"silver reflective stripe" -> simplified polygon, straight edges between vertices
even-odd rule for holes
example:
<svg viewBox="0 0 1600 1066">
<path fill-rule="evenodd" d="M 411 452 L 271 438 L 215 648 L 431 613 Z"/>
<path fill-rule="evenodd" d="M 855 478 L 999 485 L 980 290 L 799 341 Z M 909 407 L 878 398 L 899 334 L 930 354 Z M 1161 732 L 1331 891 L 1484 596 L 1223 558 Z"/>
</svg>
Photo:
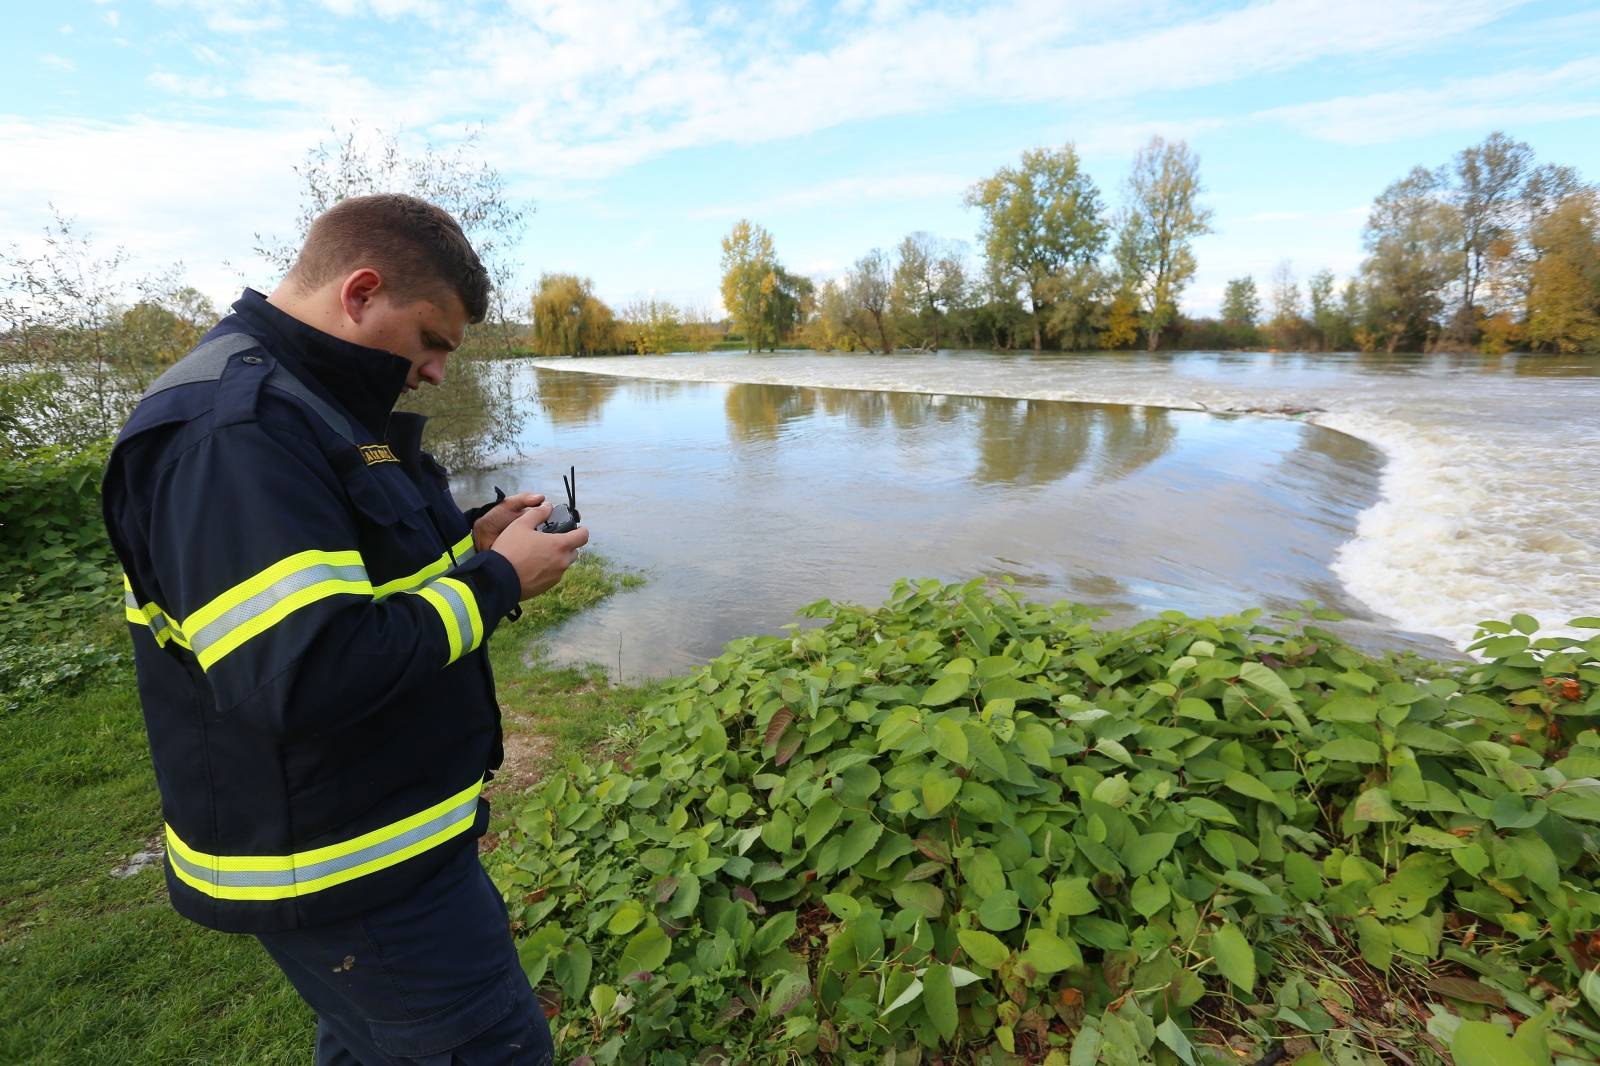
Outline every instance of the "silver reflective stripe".
<svg viewBox="0 0 1600 1066">
<path fill-rule="evenodd" d="M 124 601 L 126 607 L 136 612 L 142 613 L 143 609 L 132 590 L 128 588 L 125 592 Z"/>
<path fill-rule="evenodd" d="M 450 606 L 460 637 L 461 650 L 464 655 L 474 641 L 475 635 L 467 605 L 459 590 L 441 581 L 435 581 L 427 587 L 442 596 Z"/>
<path fill-rule="evenodd" d="M 216 886 L 235 887 L 275 887 L 309 882 L 388 856 L 441 831 L 476 812 L 479 797 L 475 793 L 459 805 L 406 832 L 350 854 L 287 870 L 253 871 L 220 871 L 196 864 L 183 856 L 174 848 L 166 852 L 171 861 L 196 878 Z"/>
<path fill-rule="evenodd" d="M 477 553 L 474 545 L 469 543 L 466 549 L 460 553 L 454 556 L 455 564 L 459 565 L 471 558 Z"/>
<path fill-rule="evenodd" d="M 339 566 L 320 562 L 290 574 L 229 609 L 202 628 L 190 638 L 193 651 L 199 655 L 236 628 L 265 612 L 294 593 L 325 581 L 338 580 L 359 582 L 368 579 L 365 567 L 359 564 Z"/>
</svg>

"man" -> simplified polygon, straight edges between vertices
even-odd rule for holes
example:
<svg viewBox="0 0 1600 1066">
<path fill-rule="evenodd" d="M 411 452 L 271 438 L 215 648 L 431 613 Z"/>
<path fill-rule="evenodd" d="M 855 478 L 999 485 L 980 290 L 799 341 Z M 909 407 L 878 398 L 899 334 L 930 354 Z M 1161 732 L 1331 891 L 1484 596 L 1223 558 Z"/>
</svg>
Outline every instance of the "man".
<svg viewBox="0 0 1600 1066">
<path fill-rule="evenodd" d="M 152 385 L 122 431 L 108 464 L 103 500 L 109 535 L 124 566 L 140 692 L 165 819 L 167 885 L 177 911 L 216 930 L 254 933 L 318 1015 L 318 1063 L 549 1063 L 552 1037 L 511 945 L 505 906 L 475 857 L 489 812 L 480 791 L 501 759 L 501 728 L 485 645 L 499 620 L 556 583 L 588 537 L 583 527 L 558 536 L 535 529 L 551 512 L 540 495 L 519 494 L 464 514 L 451 498 L 442 469 L 419 448 L 423 417 L 390 411 L 402 390 L 442 382 L 447 357 L 485 313 L 490 280 L 460 228 L 446 212 L 410 196 L 380 195 L 344 200 L 314 221 L 295 265 L 269 298 L 249 289 L 199 346 Z"/>
</svg>

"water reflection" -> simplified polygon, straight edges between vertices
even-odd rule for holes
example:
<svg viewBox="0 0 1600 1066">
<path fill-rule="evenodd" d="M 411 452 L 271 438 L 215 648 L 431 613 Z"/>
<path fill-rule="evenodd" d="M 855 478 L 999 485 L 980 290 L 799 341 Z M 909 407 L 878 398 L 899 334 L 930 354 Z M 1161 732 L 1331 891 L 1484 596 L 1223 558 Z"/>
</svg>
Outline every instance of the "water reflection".
<svg viewBox="0 0 1600 1066">
<path fill-rule="evenodd" d="M 816 408 L 816 391 L 785 386 L 767 385 L 735 385 L 728 388 L 724 405 L 731 435 L 736 439 L 747 442 L 777 440 L 785 423 L 812 416 Z"/>
<path fill-rule="evenodd" d="M 551 422 L 559 426 L 574 426 L 586 424 L 597 419 L 603 409 L 623 383 L 618 379 L 588 374 L 572 374 L 540 370 L 537 374 L 537 396 L 539 405 Z"/>
</svg>

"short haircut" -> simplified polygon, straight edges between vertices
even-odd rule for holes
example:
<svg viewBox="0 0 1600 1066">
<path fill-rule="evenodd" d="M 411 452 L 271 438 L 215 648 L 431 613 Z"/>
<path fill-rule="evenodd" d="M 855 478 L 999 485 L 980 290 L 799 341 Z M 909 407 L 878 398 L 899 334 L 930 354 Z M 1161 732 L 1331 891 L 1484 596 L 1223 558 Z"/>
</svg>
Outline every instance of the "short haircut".
<svg viewBox="0 0 1600 1066">
<path fill-rule="evenodd" d="M 314 289 L 363 267 L 377 270 L 393 297 L 400 300 L 436 299 L 443 291 L 454 291 L 473 323 L 482 322 L 487 312 L 491 279 L 456 220 L 447 211 L 416 197 L 392 192 L 348 198 L 335 204 L 312 222 L 301 250 L 289 274 L 303 289 Z"/>
</svg>

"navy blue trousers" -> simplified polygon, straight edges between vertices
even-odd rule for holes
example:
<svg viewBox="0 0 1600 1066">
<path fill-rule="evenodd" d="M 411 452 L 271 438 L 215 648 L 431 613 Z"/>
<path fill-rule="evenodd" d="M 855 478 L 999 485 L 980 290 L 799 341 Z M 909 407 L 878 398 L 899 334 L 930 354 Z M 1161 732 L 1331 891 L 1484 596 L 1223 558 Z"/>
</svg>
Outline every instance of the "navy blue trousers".
<svg viewBox="0 0 1600 1066">
<path fill-rule="evenodd" d="M 442 869 L 409 896 L 349 920 L 331 925 L 258 935 L 259 940 L 318 1016 L 316 1059 L 317 1066 L 549 1066 L 553 1061 L 552 1039 L 544 1015 L 516 956 L 504 902 L 477 859 L 475 848 L 466 846 Z"/>
</svg>

